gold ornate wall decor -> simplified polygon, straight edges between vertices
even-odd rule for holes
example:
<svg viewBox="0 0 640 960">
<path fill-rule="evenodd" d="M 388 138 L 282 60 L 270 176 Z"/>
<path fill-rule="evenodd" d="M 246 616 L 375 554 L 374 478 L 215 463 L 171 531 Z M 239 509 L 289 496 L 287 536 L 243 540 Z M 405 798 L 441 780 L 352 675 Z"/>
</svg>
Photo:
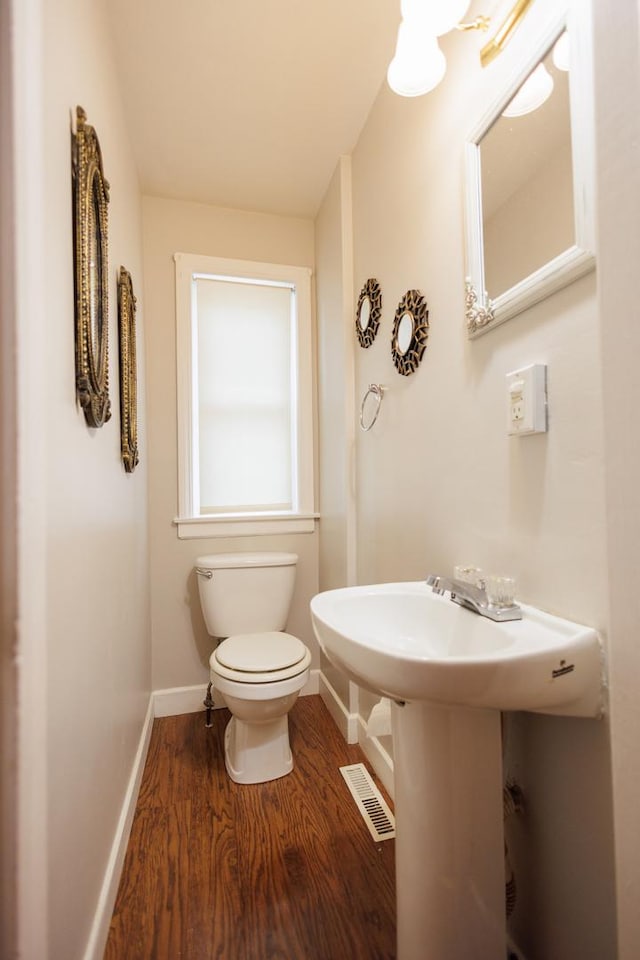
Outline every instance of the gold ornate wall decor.
<svg viewBox="0 0 640 960">
<path fill-rule="evenodd" d="M 121 456 L 126 473 L 132 473 L 139 461 L 137 441 L 137 376 L 135 311 L 136 299 L 133 293 L 131 274 L 121 265 L 118 277 L 118 318 L 119 340 L 120 376 L 121 446 Z"/>
<path fill-rule="evenodd" d="M 486 306 L 482 306 L 478 304 L 478 295 L 471 281 L 468 278 L 465 283 L 465 312 L 468 336 L 471 336 L 475 333 L 494 321 L 495 317 L 492 302 L 485 293 L 485 298 Z"/>
<path fill-rule="evenodd" d="M 378 331 L 381 315 L 382 297 L 380 285 L 376 279 L 370 278 L 366 282 L 361 291 L 358 299 L 356 311 L 356 330 L 359 342 L 363 348 L 367 348 L 373 343 Z"/>
<path fill-rule="evenodd" d="M 410 375 L 417 369 L 420 363 L 425 349 L 429 331 L 428 311 L 426 301 L 422 293 L 417 290 L 410 290 L 405 293 L 396 310 L 392 335 L 392 355 L 394 364 L 399 373 L 404 376 Z"/>
<path fill-rule="evenodd" d="M 87 123 L 85 111 L 78 105 L 76 119 L 76 132 L 72 136 L 73 223 L 74 231 L 76 388 L 76 395 L 89 426 L 98 428 L 111 418 L 111 407 L 108 390 L 108 220 L 109 184 L 104 178 L 100 145 L 94 128 Z"/>
</svg>

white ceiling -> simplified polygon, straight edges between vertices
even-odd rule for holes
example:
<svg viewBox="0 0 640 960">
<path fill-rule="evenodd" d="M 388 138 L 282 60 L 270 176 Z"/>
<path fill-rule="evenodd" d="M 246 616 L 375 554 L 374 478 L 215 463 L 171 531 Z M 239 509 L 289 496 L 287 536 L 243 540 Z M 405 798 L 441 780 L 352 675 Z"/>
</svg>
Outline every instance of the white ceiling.
<svg viewBox="0 0 640 960">
<path fill-rule="evenodd" d="M 108 0 L 119 74 L 143 193 L 237 208 L 307 217 L 316 213 L 340 155 L 351 152 L 385 76 L 387 65 L 393 54 L 400 15 L 400 0 L 114 0 Z"/>
</svg>

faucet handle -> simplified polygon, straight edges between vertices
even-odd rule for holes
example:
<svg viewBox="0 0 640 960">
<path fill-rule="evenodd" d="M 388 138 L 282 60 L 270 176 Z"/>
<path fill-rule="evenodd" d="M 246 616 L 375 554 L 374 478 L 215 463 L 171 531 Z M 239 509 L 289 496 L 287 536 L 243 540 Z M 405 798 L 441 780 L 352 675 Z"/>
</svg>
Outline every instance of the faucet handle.
<svg viewBox="0 0 640 960">
<path fill-rule="evenodd" d="M 490 574 L 486 579 L 486 586 L 487 600 L 491 606 L 501 608 L 511 607 L 515 605 L 516 582 L 514 578 L 506 576 Z"/>
<path fill-rule="evenodd" d="M 438 595 L 443 595 L 445 591 L 446 587 L 442 583 L 442 578 L 435 574 L 429 574 L 425 580 L 426 585 L 431 587 L 433 592 Z"/>
<path fill-rule="evenodd" d="M 469 584 L 480 589 L 485 588 L 485 580 L 483 572 L 480 568 L 470 565 L 456 565 L 454 568 L 454 579 L 459 582 Z"/>
</svg>

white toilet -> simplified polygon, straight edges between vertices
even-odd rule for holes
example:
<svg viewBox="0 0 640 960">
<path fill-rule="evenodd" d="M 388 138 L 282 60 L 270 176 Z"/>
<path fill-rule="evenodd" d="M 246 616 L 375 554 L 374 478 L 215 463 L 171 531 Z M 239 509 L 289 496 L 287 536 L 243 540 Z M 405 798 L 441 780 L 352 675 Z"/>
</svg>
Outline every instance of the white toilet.
<svg viewBox="0 0 640 960">
<path fill-rule="evenodd" d="M 197 558 L 196 563 L 200 599 L 207 630 L 210 636 L 224 639 L 210 657 L 210 674 L 214 692 L 221 692 L 232 716 L 225 732 L 225 763 L 228 774 L 233 781 L 244 784 L 265 782 L 288 774 L 293 767 L 288 730 L 288 713 L 308 679 L 311 654 L 299 639 L 282 631 L 286 623 L 294 587 L 297 555 L 283 552 L 263 552 L 209 555 Z"/>
</svg>

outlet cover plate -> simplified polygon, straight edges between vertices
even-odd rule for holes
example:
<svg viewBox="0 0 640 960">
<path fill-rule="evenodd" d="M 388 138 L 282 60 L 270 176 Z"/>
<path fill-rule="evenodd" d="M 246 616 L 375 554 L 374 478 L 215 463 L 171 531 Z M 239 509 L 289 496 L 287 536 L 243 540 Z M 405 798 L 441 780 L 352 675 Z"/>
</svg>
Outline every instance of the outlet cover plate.
<svg viewBox="0 0 640 960">
<path fill-rule="evenodd" d="M 547 432 L 547 368 L 545 364 L 532 364 L 507 374 L 507 433 L 511 436 L 525 436 Z"/>
</svg>

